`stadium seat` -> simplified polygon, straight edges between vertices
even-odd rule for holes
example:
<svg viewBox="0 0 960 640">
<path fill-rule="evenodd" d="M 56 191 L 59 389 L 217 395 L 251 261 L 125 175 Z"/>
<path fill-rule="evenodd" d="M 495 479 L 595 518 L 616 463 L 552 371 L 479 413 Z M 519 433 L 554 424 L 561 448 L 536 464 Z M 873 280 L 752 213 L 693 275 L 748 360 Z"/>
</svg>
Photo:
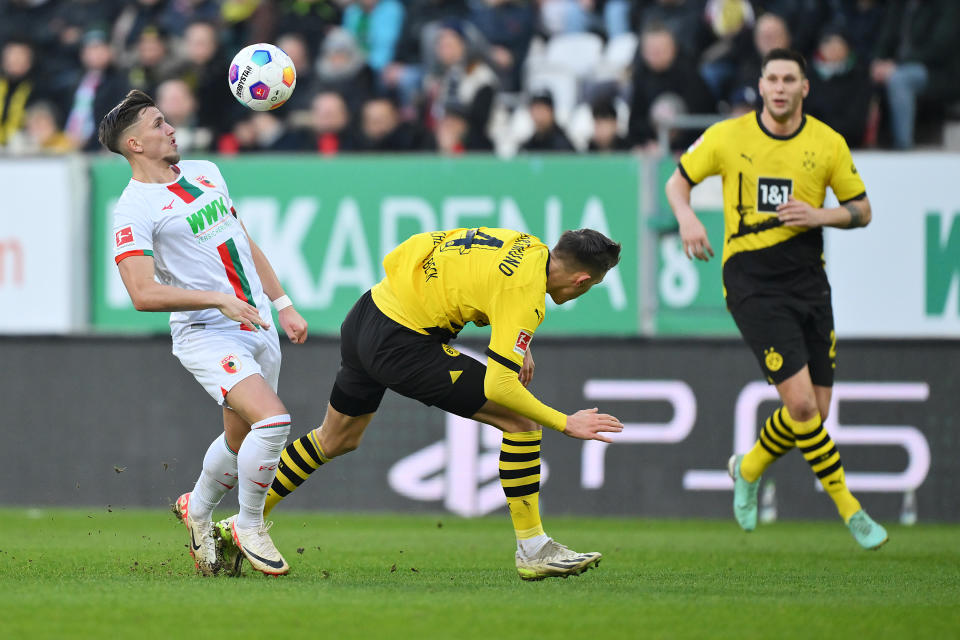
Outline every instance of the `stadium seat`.
<svg viewBox="0 0 960 640">
<path fill-rule="evenodd" d="M 596 74 L 598 78 L 620 80 L 632 64 L 638 47 L 639 39 L 636 34 L 627 32 L 612 39 L 607 43 L 597 67 Z"/>
<path fill-rule="evenodd" d="M 553 70 L 561 70 L 573 73 L 576 78 L 580 79 L 585 78 L 593 72 L 602 58 L 603 42 L 599 35 L 591 33 L 568 33 L 554 36 L 548 41 L 546 51 L 546 64 Z"/>
</svg>

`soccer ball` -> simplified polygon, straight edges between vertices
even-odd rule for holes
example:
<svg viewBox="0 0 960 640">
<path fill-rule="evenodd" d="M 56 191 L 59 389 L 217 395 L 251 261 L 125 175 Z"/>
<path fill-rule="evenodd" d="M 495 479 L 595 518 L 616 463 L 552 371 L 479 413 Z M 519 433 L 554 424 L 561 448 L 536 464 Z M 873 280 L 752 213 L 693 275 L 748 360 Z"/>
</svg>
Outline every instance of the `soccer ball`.
<svg viewBox="0 0 960 640">
<path fill-rule="evenodd" d="M 278 108 L 290 98 L 296 85 L 296 72 L 294 64 L 288 55 L 278 47 L 267 43 L 258 43 L 246 47 L 237 53 L 230 65 L 228 75 L 228 83 L 230 91 L 239 102 L 249 108 L 258 111 L 265 111 Z"/>
</svg>

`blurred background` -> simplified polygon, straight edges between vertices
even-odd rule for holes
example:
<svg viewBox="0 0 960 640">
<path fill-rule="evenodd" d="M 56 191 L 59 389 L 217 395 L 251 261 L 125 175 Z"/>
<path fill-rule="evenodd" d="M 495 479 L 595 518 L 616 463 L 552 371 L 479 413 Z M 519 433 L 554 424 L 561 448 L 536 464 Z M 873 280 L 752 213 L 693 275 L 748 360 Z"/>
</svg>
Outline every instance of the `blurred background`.
<svg viewBox="0 0 960 640">
<path fill-rule="evenodd" d="M 99 148 L 94 131 L 100 118 L 133 87 L 149 92 L 176 130 L 181 153 L 218 162 L 238 211 L 312 329 L 306 346 L 285 346 L 280 395 L 293 411 L 295 433 L 318 424 L 337 365 L 338 325 L 355 299 L 382 276 L 381 257 L 410 234 L 430 229 L 486 225 L 522 229 L 552 244 L 565 228 L 594 227 L 624 243 L 624 260 L 590 296 L 557 309 L 537 334 L 535 394 L 566 412 L 598 404 L 628 424 L 619 444 L 609 447 L 556 437 L 545 442 L 545 511 L 654 516 L 728 516 L 731 485 L 722 468 L 730 450 L 747 449 L 774 399 L 723 306 L 719 260 L 693 264 L 683 257 L 662 188 L 683 149 L 710 123 L 756 108 L 760 57 L 770 49 L 789 45 L 806 55 L 811 89 L 805 110 L 845 135 L 874 207 L 874 222 L 864 231 L 827 230 L 825 256 L 832 283 L 839 344 L 838 384 L 828 426 L 842 449 L 850 485 L 879 520 L 958 520 L 960 356 L 960 198 L 952 183 L 960 173 L 960 2 L 942 0 L 0 0 L 0 504 L 163 504 L 193 482 L 206 444 L 219 427 L 219 411 L 171 355 L 165 315 L 134 312 L 117 274 L 109 243 L 113 205 L 130 176 L 126 161 Z M 496 432 L 390 395 L 362 450 L 324 470 L 328 484 L 290 497 L 297 507 L 448 511 L 475 516 L 501 508 Z M 236 50 L 255 42 L 274 42 L 293 58 L 298 74 L 295 95 L 279 110 L 257 114 L 238 104 L 227 89 L 227 67 Z M 769 473 L 763 489 L 767 518 L 832 518 L 834 513 L 799 456 L 791 456 Z M 710 179 L 693 191 L 693 202 L 718 249 L 723 237 L 720 179 Z M 471 329 L 462 342 L 481 354 L 485 332 Z"/>
</svg>

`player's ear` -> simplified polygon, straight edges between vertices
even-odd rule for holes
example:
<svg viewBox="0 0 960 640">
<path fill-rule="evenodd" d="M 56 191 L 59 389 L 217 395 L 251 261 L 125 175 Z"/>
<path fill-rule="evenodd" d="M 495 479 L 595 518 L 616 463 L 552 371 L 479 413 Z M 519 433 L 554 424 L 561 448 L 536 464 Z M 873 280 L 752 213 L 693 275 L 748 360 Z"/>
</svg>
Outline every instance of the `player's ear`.
<svg viewBox="0 0 960 640">
<path fill-rule="evenodd" d="M 143 147 L 139 139 L 135 136 L 129 136 L 125 139 L 124 144 L 125 148 L 131 153 L 140 153 L 143 151 Z"/>
<path fill-rule="evenodd" d="M 578 287 L 583 286 L 590 283 L 591 276 L 588 272 L 582 271 L 576 273 L 574 279 L 574 284 Z"/>
</svg>

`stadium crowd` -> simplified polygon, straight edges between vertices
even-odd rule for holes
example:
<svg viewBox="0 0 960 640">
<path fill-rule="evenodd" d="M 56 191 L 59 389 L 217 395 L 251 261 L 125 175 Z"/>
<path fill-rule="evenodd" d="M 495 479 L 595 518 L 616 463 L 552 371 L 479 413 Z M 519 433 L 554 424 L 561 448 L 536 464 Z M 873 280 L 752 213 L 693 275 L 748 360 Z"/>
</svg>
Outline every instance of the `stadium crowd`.
<svg viewBox="0 0 960 640">
<path fill-rule="evenodd" d="M 318 154 L 495 151 L 507 155 L 520 151 L 682 150 L 704 125 L 676 126 L 688 114 L 736 115 L 756 106 L 760 58 L 772 48 L 791 46 L 807 56 L 811 92 L 805 109 L 844 135 L 851 147 L 908 148 L 940 145 L 945 123 L 960 116 L 960 50 L 953 41 L 960 32 L 960 2 L 947 0 L 0 0 L 0 152 L 10 154 L 97 151 L 96 124 L 132 87 L 148 92 L 177 131 L 177 143 L 184 152 L 302 151 Z M 227 88 L 227 67 L 234 52 L 253 42 L 274 42 L 291 56 L 298 70 L 296 92 L 281 110 L 255 113 L 237 103 Z"/>
</svg>

